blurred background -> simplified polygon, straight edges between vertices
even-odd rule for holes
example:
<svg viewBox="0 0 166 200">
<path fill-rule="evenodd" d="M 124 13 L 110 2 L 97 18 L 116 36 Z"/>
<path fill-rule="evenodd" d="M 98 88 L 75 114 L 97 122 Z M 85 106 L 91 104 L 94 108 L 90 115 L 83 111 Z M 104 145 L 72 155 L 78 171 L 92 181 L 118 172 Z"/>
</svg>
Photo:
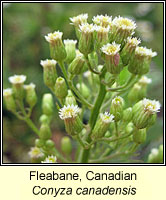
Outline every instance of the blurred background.
<svg viewBox="0 0 166 200">
<path fill-rule="evenodd" d="M 44 40 L 44 35 L 55 30 L 59 30 L 63 32 L 63 39 L 76 39 L 74 29 L 72 25 L 70 25 L 69 17 L 72 17 L 82 13 L 88 13 L 90 21 L 93 16 L 99 14 L 103 14 L 111 15 L 114 17 L 119 15 L 132 18 L 136 21 L 137 25 L 136 34 L 142 41 L 142 45 L 158 52 L 158 56 L 154 58 L 151 66 L 151 70 L 148 76 L 153 80 L 148 89 L 148 98 L 159 100 L 163 106 L 163 3 L 3 3 L 3 88 L 11 87 L 8 81 L 8 77 L 14 74 L 24 74 L 28 77 L 26 83 L 32 82 L 36 84 L 36 88 L 38 96 L 38 103 L 33 112 L 32 117 L 33 121 L 39 126 L 38 120 L 41 114 L 41 98 L 43 94 L 49 92 L 48 88 L 43 84 L 42 69 L 40 65 L 40 61 L 49 58 L 49 48 L 48 43 Z M 6 110 L 5 105 L 3 105 L 3 153 L 4 157 L 3 162 L 20 163 L 30 162 L 27 153 L 34 144 L 35 139 L 35 135 L 28 126 Z M 163 140 L 163 108 L 158 115 L 157 123 L 148 131 L 148 136 L 146 142 L 142 146 L 141 159 L 146 160 L 151 148 L 159 146 Z M 54 123 L 52 124 L 53 136 L 57 147 L 59 147 L 60 139 L 65 133 L 64 127 L 62 122 L 57 115 L 57 110 L 55 110 Z"/>
</svg>

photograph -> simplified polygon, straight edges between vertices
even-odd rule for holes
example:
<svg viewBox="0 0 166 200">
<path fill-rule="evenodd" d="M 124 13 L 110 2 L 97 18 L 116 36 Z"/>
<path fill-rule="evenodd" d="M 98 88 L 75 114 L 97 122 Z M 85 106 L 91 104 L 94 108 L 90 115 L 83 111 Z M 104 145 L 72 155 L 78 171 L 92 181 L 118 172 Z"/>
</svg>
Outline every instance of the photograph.
<svg viewBox="0 0 166 200">
<path fill-rule="evenodd" d="M 164 164 L 165 135 L 164 130 L 164 28 L 164 3 L 158 2 L 83 2 L 11 2 L 3 3 L 2 18 L 3 59 L 2 64 L 3 87 L 2 124 L 3 128 L 2 135 L 2 165 L 23 164 L 45 165 L 50 164 L 93 164 L 160 165 Z"/>
</svg>

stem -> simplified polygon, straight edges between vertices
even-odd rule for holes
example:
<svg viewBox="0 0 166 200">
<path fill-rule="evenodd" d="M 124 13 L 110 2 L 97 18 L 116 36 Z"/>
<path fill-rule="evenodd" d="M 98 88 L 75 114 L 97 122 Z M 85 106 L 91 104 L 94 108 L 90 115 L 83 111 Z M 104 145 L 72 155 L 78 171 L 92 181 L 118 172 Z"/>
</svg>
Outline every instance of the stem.
<svg viewBox="0 0 166 200">
<path fill-rule="evenodd" d="M 58 63 L 61 69 L 66 80 L 67 82 L 68 79 L 67 72 L 64 64 L 63 61 L 59 61 L 59 63 Z"/>
<path fill-rule="evenodd" d="M 67 160 L 69 159 L 64 158 L 62 154 L 55 148 L 54 149 L 55 155 L 56 155 L 58 159 L 59 159 L 63 162 L 66 163 L 70 163 L 72 161 Z"/>
<path fill-rule="evenodd" d="M 85 149 L 87 148 L 86 145 L 85 145 L 83 140 L 82 139 L 79 134 L 76 136 L 76 138 L 82 147 Z"/>
<path fill-rule="evenodd" d="M 83 55 L 85 56 L 88 67 L 91 72 L 96 74 L 99 75 L 102 73 L 100 72 L 99 72 L 93 69 L 90 64 L 88 58 L 88 56 Z"/>
</svg>

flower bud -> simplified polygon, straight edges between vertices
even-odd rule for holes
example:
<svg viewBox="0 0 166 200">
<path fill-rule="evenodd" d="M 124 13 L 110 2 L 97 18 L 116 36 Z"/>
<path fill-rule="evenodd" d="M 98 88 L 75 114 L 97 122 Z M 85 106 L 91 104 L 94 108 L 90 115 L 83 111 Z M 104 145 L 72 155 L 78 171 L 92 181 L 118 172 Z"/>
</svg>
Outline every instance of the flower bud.
<svg viewBox="0 0 166 200">
<path fill-rule="evenodd" d="M 125 128 L 125 132 L 126 134 L 130 134 L 134 129 L 134 126 L 132 122 L 130 122 L 130 124 L 129 122 Z"/>
<path fill-rule="evenodd" d="M 94 47 L 93 36 L 94 28 L 92 24 L 83 24 L 78 28 L 80 28 L 80 32 L 79 47 L 80 52 L 87 56 L 88 54 L 92 52 Z"/>
<path fill-rule="evenodd" d="M 16 111 L 16 105 L 15 101 L 13 97 L 13 92 L 11 88 L 7 88 L 9 89 L 4 89 L 3 92 L 3 96 L 5 100 L 6 106 L 6 108 L 10 111 L 15 113 Z"/>
<path fill-rule="evenodd" d="M 26 101 L 29 105 L 32 109 L 33 108 L 37 102 L 37 97 L 35 89 L 35 85 L 32 83 L 28 85 L 24 85 L 24 88 L 26 92 Z"/>
<path fill-rule="evenodd" d="M 134 38 L 128 37 L 127 40 L 127 42 L 121 52 L 120 55 L 122 59 L 122 61 L 124 65 L 124 66 L 128 65 L 129 61 L 131 58 L 132 57 L 134 56 L 135 50 L 138 45 L 140 42 L 140 40 L 135 37 Z"/>
<path fill-rule="evenodd" d="M 84 98 L 88 98 L 90 94 L 90 91 L 88 87 L 82 82 L 80 85 L 79 82 L 76 86 L 77 88 L 83 96 Z"/>
<path fill-rule="evenodd" d="M 51 140 L 49 139 L 47 140 L 46 140 L 45 144 L 46 148 L 50 149 L 54 147 L 55 147 L 55 143 Z"/>
<path fill-rule="evenodd" d="M 64 78 L 60 77 L 58 77 L 56 81 L 55 88 L 55 95 L 58 97 L 56 98 L 63 99 L 67 96 L 68 91 L 67 90 L 67 86 Z"/>
<path fill-rule="evenodd" d="M 66 131 L 69 135 L 73 136 L 79 133 L 80 133 L 83 128 L 83 125 L 81 120 L 80 119 L 79 114 L 80 110 L 76 104 L 74 107 L 73 103 L 72 105 L 67 105 L 66 107 L 66 105 L 62 108 L 59 110 L 59 115 L 62 120 L 64 120 Z"/>
<path fill-rule="evenodd" d="M 112 101 L 110 111 L 110 113 L 114 115 L 114 120 L 117 122 L 122 119 L 123 115 L 123 113 L 124 101 L 122 97 L 119 96 L 115 97 Z"/>
<path fill-rule="evenodd" d="M 46 124 L 50 124 L 51 118 L 50 116 L 44 114 L 42 115 L 41 116 L 39 120 L 41 124 L 46 123 Z"/>
<path fill-rule="evenodd" d="M 39 135 L 40 139 L 45 140 L 46 140 L 50 139 L 52 134 L 51 135 L 51 131 L 50 128 L 48 124 L 42 124 L 40 128 L 40 134 Z"/>
<path fill-rule="evenodd" d="M 71 73 L 73 75 L 79 75 L 82 71 L 83 67 L 85 63 L 85 60 L 83 55 L 81 54 L 77 54 L 76 58 L 73 60 L 69 66 L 68 70 L 70 74 Z"/>
<path fill-rule="evenodd" d="M 134 29 L 135 31 L 136 26 L 135 22 L 130 19 L 121 17 L 119 16 L 120 17 L 115 17 L 113 21 L 112 22 L 112 41 L 116 41 L 115 42 L 122 45 L 123 47 L 125 43 L 125 41 L 126 39 L 134 34 Z"/>
<path fill-rule="evenodd" d="M 76 100 L 71 90 L 68 90 L 68 94 L 65 99 L 65 104 L 66 106 L 69 105 L 73 105 L 71 104 L 76 105 L 77 105 Z"/>
<path fill-rule="evenodd" d="M 96 25 L 106 28 L 109 27 L 109 26 L 112 21 L 112 17 L 110 16 L 104 15 L 106 16 L 100 15 L 96 15 L 98 16 L 94 16 L 92 20 Z"/>
<path fill-rule="evenodd" d="M 123 66 L 122 63 L 119 53 L 120 49 L 120 45 L 115 43 L 114 41 L 112 44 L 109 44 L 109 43 L 105 45 L 101 48 L 102 54 L 103 52 L 103 57 L 105 61 L 107 70 L 109 72 L 112 74 L 119 74 L 122 69 Z"/>
<path fill-rule="evenodd" d="M 133 132 L 133 141 L 138 144 L 141 144 L 145 142 L 146 138 L 146 128 L 142 129 L 139 129 L 135 128 Z"/>
<path fill-rule="evenodd" d="M 96 123 L 91 135 L 91 137 L 94 141 L 95 140 L 104 136 L 104 135 L 108 130 L 111 122 L 113 122 L 114 116 L 109 114 L 110 113 L 106 112 L 104 113 L 100 113 L 100 116 Z"/>
<path fill-rule="evenodd" d="M 133 106 L 132 113 L 133 115 L 132 120 L 134 124 L 138 129 L 142 129 L 147 127 L 148 125 L 152 123 L 151 120 L 153 120 L 153 115 L 155 115 L 158 111 L 159 113 L 160 105 L 159 101 L 151 100 L 144 98 L 144 99 L 140 101 Z"/>
<path fill-rule="evenodd" d="M 68 155 L 71 154 L 72 150 L 72 146 L 71 141 L 69 137 L 66 136 L 62 138 L 61 141 L 61 148 L 62 152 Z"/>
<path fill-rule="evenodd" d="M 151 163 L 163 163 L 163 145 L 161 145 L 160 144 L 159 149 L 155 148 L 151 149 L 151 152 L 148 157 L 148 161 L 146 162 Z"/>
<path fill-rule="evenodd" d="M 83 24 L 86 24 L 87 23 L 88 15 L 89 14 L 81 14 L 75 17 L 71 18 L 70 19 L 72 23 L 70 24 L 73 24 L 75 28 L 77 38 L 81 37 L 80 36 L 79 26 Z"/>
<path fill-rule="evenodd" d="M 66 60 L 65 58 L 65 62 L 69 64 L 70 63 L 73 61 L 76 56 L 76 46 L 77 40 L 72 40 L 66 39 L 68 40 L 64 40 L 65 47 L 67 55 Z"/>
<path fill-rule="evenodd" d="M 28 154 L 29 154 L 29 155 L 31 159 L 32 163 L 40 163 L 45 157 L 45 156 L 41 148 L 36 147 L 32 147 Z"/>
<path fill-rule="evenodd" d="M 51 156 L 46 157 L 44 161 L 41 161 L 41 163 L 57 163 L 57 159 L 56 156 L 51 155 Z"/>
<path fill-rule="evenodd" d="M 50 60 L 46 59 L 48 60 L 41 60 L 40 64 L 43 66 L 43 76 L 45 85 L 49 87 L 49 88 L 53 88 L 55 84 L 57 78 L 56 65 L 57 62 L 54 60 Z"/>
<path fill-rule="evenodd" d="M 90 64 L 92 67 L 93 69 L 93 67 L 98 65 L 98 56 L 96 52 L 94 51 L 88 55 L 88 59 Z"/>
<path fill-rule="evenodd" d="M 61 61 L 65 59 L 67 55 L 66 52 L 64 45 L 62 41 L 62 37 L 63 33 L 58 31 L 53 32 L 55 33 L 50 33 L 46 36 L 45 37 L 45 38 L 50 45 L 50 50 L 51 58 L 57 60 L 57 61 Z"/>
<path fill-rule="evenodd" d="M 23 86 L 24 83 L 26 79 L 26 76 L 22 75 L 16 75 L 9 77 L 9 81 L 12 83 L 13 93 L 14 97 L 18 100 L 23 100 L 25 94 L 23 93 L 25 92 Z"/>
<path fill-rule="evenodd" d="M 45 144 L 45 140 L 41 139 L 36 139 L 35 142 L 35 146 L 39 148 L 43 147 Z"/>
<path fill-rule="evenodd" d="M 145 48 L 147 47 L 136 47 L 135 53 L 133 57 L 130 60 L 128 67 L 129 72 L 133 73 L 134 74 L 142 75 L 148 73 L 149 71 L 151 61 L 152 57 L 156 56 L 157 54 L 156 52 L 152 52 L 152 50 L 150 49 Z"/>
<path fill-rule="evenodd" d="M 135 84 L 134 85 L 131 89 L 128 94 L 128 100 L 133 103 L 137 102 L 143 98 L 140 99 L 140 94 L 142 93 L 141 88 L 141 86 L 137 83 Z"/>
<path fill-rule="evenodd" d="M 43 114 L 50 116 L 53 114 L 53 108 L 54 110 L 53 106 L 54 108 L 53 102 L 53 98 L 51 94 L 48 93 L 43 95 L 42 104 L 42 108 Z"/>
<path fill-rule="evenodd" d="M 129 123 L 132 119 L 132 108 L 130 107 L 126 109 L 123 111 L 123 121 L 126 121 L 124 122 Z"/>
</svg>

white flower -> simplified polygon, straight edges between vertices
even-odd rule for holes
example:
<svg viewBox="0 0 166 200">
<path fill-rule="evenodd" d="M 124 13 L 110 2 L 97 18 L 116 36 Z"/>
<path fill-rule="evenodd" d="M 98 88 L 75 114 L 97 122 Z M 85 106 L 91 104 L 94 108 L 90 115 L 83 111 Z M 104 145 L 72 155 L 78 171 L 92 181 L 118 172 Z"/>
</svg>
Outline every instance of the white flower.
<svg viewBox="0 0 166 200">
<path fill-rule="evenodd" d="M 56 163 L 57 159 L 56 156 L 50 155 L 52 156 L 48 156 L 44 161 L 41 161 L 41 163 Z"/>
<path fill-rule="evenodd" d="M 152 52 L 152 49 L 148 49 L 145 47 L 136 47 L 135 53 L 136 55 L 145 56 L 153 57 L 157 55 L 157 52 Z"/>
<path fill-rule="evenodd" d="M 71 44 L 76 45 L 77 41 L 78 40 L 73 40 L 68 39 L 64 40 L 64 42 L 65 45 L 70 45 Z"/>
<path fill-rule="evenodd" d="M 33 83 L 31 83 L 27 85 L 24 85 L 24 89 L 28 89 L 26 90 L 31 89 L 35 89 L 36 85 Z"/>
<path fill-rule="evenodd" d="M 152 79 L 151 79 L 146 76 L 142 76 L 140 80 L 139 81 L 140 84 L 150 84 L 152 81 Z"/>
<path fill-rule="evenodd" d="M 95 24 L 94 26 L 94 30 L 97 32 L 102 33 L 108 33 L 110 29 L 110 27 L 109 26 L 105 27 L 99 26 Z"/>
<path fill-rule="evenodd" d="M 36 147 L 32 147 L 28 154 L 29 154 L 30 157 L 35 159 L 40 158 L 44 156 L 44 154 L 41 150 L 40 148 Z"/>
<path fill-rule="evenodd" d="M 62 120 L 70 118 L 75 118 L 78 114 L 80 112 L 80 108 L 76 105 L 72 105 L 74 104 L 70 105 L 67 105 L 66 107 L 66 105 L 62 108 L 59 110 L 59 115 Z"/>
<path fill-rule="evenodd" d="M 63 34 L 62 32 L 56 31 L 53 33 L 49 33 L 46 37 L 45 35 L 46 42 L 47 40 L 50 44 L 51 43 L 57 40 L 57 39 L 61 39 Z"/>
<path fill-rule="evenodd" d="M 157 156 L 159 151 L 157 148 L 153 148 L 151 149 L 151 153 L 153 156 Z"/>
<path fill-rule="evenodd" d="M 131 31 L 135 29 L 136 28 L 136 24 L 133 20 L 126 18 L 121 17 L 119 16 L 120 17 L 115 17 L 115 19 L 113 21 L 113 25 L 114 25 L 118 28 L 125 30 L 127 30 Z"/>
<path fill-rule="evenodd" d="M 6 96 L 11 96 L 12 94 L 13 93 L 11 88 L 8 88 L 3 90 L 3 94 L 4 98 Z"/>
<path fill-rule="evenodd" d="M 124 102 L 123 98 L 119 96 L 115 97 L 112 101 L 112 104 L 117 105 L 123 104 Z"/>
<path fill-rule="evenodd" d="M 101 49 L 102 52 L 108 55 L 113 55 L 117 54 L 120 50 L 120 44 L 116 44 L 114 41 L 112 44 L 109 43 L 103 46 Z"/>
<path fill-rule="evenodd" d="M 51 59 L 53 60 L 51 60 L 47 59 L 46 60 L 42 60 L 41 59 L 40 64 L 44 67 L 55 65 L 54 66 L 57 64 L 56 60 Z"/>
<path fill-rule="evenodd" d="M 85 23 L 87 24 L 83 24 L 79 26 L 79 28 L 80 32 L 87 33 L 92 33 L 94 31 L 94 27 L 93 24 L 91 24 Z"/>
<path fill-rule="evenodd" d="M 161 106 L 159 102 L 160 101 L 152 100 L 151 100 L 144 98 L 142 101 L 144 108 L 145 111 L 153 114 L 159 112 L 161 111 L 159 111 Z"/>
<path fill-rule="evenodd" d="M 105 27 L 109 25 L 112 21 L 112 16 L 104 15 L 106 16 L 100 15 L 96 15 L 98 16 L 94 16 L 92 20 L 94 23 L 98 25 L 105 26 Z"/>
<path fill-rule="evenodd" d="M 88 15 L 89 14 L 80 14 L 80 15 L 70 18 L 70 19 L 72 23 L 70 23 L 76 26 L 78 26 L 84 23 L 87 23 Z"/>
<path fill-rule="evenodd" d="M 10 77 L 9 76 L 9 81 L 13 84 L 21 84 L 25 82 L 26 78 L 26 76 L 24 75 L 15 75 Z"/>
<path fill-rule="evenodd" d="M 113 118 L 114 120 L 114 115 L 111 114 L 107 112 L 103 113 L 100 113 L 100 117 L 104 123 L 109 123 L 114 121 Z"/>
<path fill-rule="evenodd" d="M 136 45 L 137 47 L 139 43 L 140 45 L 141 40 L 135 37 L 132 38 L 130 37 L 127 38 L 127 43 L 131 44 L 131 45 L 136 47 Z"/>
</svg>

